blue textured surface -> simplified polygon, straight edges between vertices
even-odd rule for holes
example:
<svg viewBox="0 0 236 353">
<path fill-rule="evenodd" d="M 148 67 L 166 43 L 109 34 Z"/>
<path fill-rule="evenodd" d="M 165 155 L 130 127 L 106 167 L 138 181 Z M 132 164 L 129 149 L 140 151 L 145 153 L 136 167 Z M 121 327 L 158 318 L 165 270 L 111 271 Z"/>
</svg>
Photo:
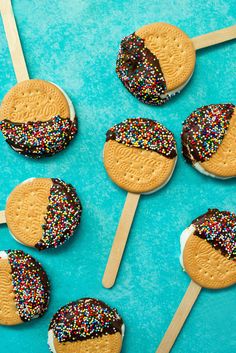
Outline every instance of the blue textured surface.
<svg viewBox="0 0 236 353">
<path fill-rule="evenodd" d="M 75 106 L 79 120 L 79 135 L 67 150 L 51 158 L 38 161 L 29 160 L 13 152 L 0 135 L 0 161 L 1 169 L 0 208 L 4 208 L 7 196 L 18 183 L 29 177 L 59 177 L 73 184 L 77 189 L 83 205 L 82 221 L 76 237 L 58 250 L 39 253 L 35 250 L 24 247 L 14 241 L 5 226 L 1 226 L 1 249 L 15 248 L 27 251 L 41 261 L 48 273 L 52 284 L 52 295 L 49 310 L 43 318 L 19 327 L 0 327 L 0 352 L 15 353 L 47 353 L 47 328 L 53 313 L 62 305 L 72 300 L 86 296 L 95 296 L 116 307 L 123 317 L 127 328 L 122 353 L 154 353 L 189 283 L 189 278 L 181 269 L 179 263 L 179 235 L 191 220 L 211 207 L 236 211 L 235 198 L 235 180 L 219 181 L 201 175 L 185 163 L 180 155 L 176 170 L 170 183 L 161 191 L 141 199 L 116 286 L 111 290 L 102 289 L 101 280 L 118 221 L 125 199 L 125 193 L 109 180 L 103 167 L 102 152 L 106 129 L 128 117 L 142 116 L 158 120 L 174 132 L 180 149 L 181 122 L 197 107 L 205 104 L 235 101 L 236 44 L 233 42 L 198 52 L 196 69 L 193 78 L 183 93 L 162 108 L 145 106 L 130 95 L 117 78 L 114 69 L 120 39 L 147 23 L 165 21 L 179 26 L 191 37 L 234 24 L 236 12 L 234 0 L 137 1 L 133 0 L 108 1 L 76 0 L 14 0 L 13 4 L 31 77 L 49 80 L 58 84 L 69 94 Z M 230 353 L 236 351 L 236 287 L 215 292 L 203 290 L 174 348 L 172 353 Z M 0 22 L 0 100 L 16 82 L 2 26 Z"/>
</svg>

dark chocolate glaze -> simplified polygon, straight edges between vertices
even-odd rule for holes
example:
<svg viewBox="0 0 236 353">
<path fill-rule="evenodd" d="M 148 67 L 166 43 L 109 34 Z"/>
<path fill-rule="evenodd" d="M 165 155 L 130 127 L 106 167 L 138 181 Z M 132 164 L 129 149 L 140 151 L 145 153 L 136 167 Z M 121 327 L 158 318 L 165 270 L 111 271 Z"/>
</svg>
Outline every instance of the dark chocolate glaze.
<svg viewBox="0 0 236 353">
<path fill-rule="evenodd" d="M 8 256 L 8 260 L 10 264 L 12 272 L 12 279 L 14 295 L 15 295 L 16 307 L 23 322 L 24 321 L 29 321 L 35 318 L 40 317 L 44 314 L 47 309 L 49 301 L 50 293 L 50 286 L 48 278 L 46 273 L 43 269 L 40 263 L 37 262 L 34 258 L 20 250 L 9 250 L 5 252 L 7 252 Z"/>
<path fill-rule="evenodd" d="M 220 211 L 217 209 L 210 209 L 205 213 L 192 221 L 192 223 L 196 230 L 193 234 L 207 241 L 211 244 L 214 249 L 221 251 L 222 255 L 235 260 L 236 256 L 236 214 L 226 211 Z"/>
<path fill-rule="evenodd" d="M 0 128 L 7 142 L 13 150 L 25 156 L 36 159 L 43 157 L 49 157 L 63 150 L 67 146 L 77 133 L 77 118 L 73 121 L 68 118 L 65 119 L 57 116 L 45 122 L 39 122 L 15 123 L 6 119 L 0 122 Z"/>
<path fill-rule="evenodd" d="M 116 71 L 118 76 L 124 85 L 129 91 L 131 93 L 141 101 L 147 104 L 158 105 L 162 105 L 172 97 L 168 95 L 164 98 L 160 97 L 166 94 L 166 83 L 160 65 L 158 58 L 147 48 L 146 49 L 144 40 L 134 33 L 122 39 L 120 46 L 119 52 L 116 65 Z"/>
<path fill-rule="evenodd" d="M 213 154 L 217 152 L 218 148 L 222 142 L 230 123 L 230 120 L 233 114 L 235 106 L 231 103 L 227 104 L 217 104 L 200 107 L 190 115 L 183 123 L 183 130 L 181 135 L 182 143 L 182 151 L 186 161 L 192 164 L 196 162 L 202 162 L 209 159 Z"/>
<path fill-rule="evenodd" d="M 67 342 L 80 341 L 100 337 L 107 334 L 114 334 L 118 332 L 122 335 L 122 328 L 123 322 L 116 309 L 112 309 L 102 301 L 91 298 L 85 298 L 72 302 L 60 308 L 54 316 L 49 326 L 49 330 L 53 330 L 55 336 L 59 342 Z"/>
<path fill-rule="evenodd" d="M 128 146 L 145 149 L 150 151 L 154 151 L 165 156 L 166 157 L 171 159 L 176 157 L 177 153 L 176 142 L 173 133 L 161 124 L 155 121 L 150 119 L 138 118 L 128 119 L 120 123 L 115 125 L 107 131 L 106 136 L 106 141 L 113 140 Z"/>
<path fill-rule="evenodd" d="M 43 234 L 41 240 L 34 246 L 39 250 L 43 250 L 49 248 L 55 248 L 61 245 L 73 235 L 78 225 L 79 225 L 82 211 L 82 206 L 78 196 L 74 187 L 70 184 L 65 183 L 63 180 L 53 178 L 52 181 L 52 186 L 50 192 L 49 199 L 49 203 L 47 209 L 47 213 L 45 217 L 45 223 L 46 224 L 42 225 L 43 230 Z"/>
</svg>

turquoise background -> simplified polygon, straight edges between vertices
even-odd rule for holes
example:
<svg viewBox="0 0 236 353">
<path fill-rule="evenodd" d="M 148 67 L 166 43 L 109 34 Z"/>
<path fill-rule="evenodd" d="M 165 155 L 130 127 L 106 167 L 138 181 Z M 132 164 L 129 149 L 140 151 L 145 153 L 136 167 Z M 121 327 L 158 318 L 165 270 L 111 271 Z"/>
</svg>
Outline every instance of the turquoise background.
<svg viewBox="0 0 236 353">
<path fill-rule="evenodd" d="M 182 270 L 179 263 L 179 237 L 183 229 L 191 223 L 192 219 L 206 211 L 209 206 L 236 212 L 235 196 L 236 198 L 235 180 L 220 181 L 201 175 L 184 162 L 180 152 L 181 122 L 196 108 L 206 104 L 228 102 L 235 102 L 236 44 L 232 42 L 197 52 L 196 69 L 191 81 L 180 95 L 161 108 L 147 106 L 139 102 L 125 90 L 115 74 L 115 63 L 120 39 L 147 23 L 163 21 L 177 25 L 192 37 L 235 24 L 236 7 L 234 0 L 189 0 L 173 1 L 122 0 L 116 1 L 68 0 L 14 0 L 13 4 L 31 78 L 49 79 L 64 88 L 74 103 L 79 121 L 79 134 L 67 150 L 51 158 L 38 161 L 27 159 L 12 151 L 0 135 L 0 186 L 0 208 L 4 209 L 7 196 L 17 184 L 30 177 L 59 177 L 75 185 L 83 205 L 82 221 L 77 233 L 66 245 L 57 250 L 41 252 L 20 245 L 12 239 L 5 225 L 0 228 L 1 249 L 24 249 L 41 261 L 48 273 L 53 288 L 49 310 L 43 318 L 18 327 L 0 327 L 0 353 L 47 353 L 47 329 L 53 313 L 61 306 L 72 300 L 86 296 L 97 297 L 116 307 L 124 319 L 127 328 L 122 353 L 154 353 L 189 283 L 189 278 Z M 159 120 L 175 133 L 179 150 L 179 158 L 173 178 L 163 190 L 149 196 L 142 196 L 133 226 L 117 283 L 111 291 L 102 287 L 101 280 L 119 218 L 125 199 L 126 193 L 110 181 L 103 166 L 102 153 L 106 129 L 126 118 L 140 116 Z M 236 286 L 225 290 L 211 291 L 203 290 L 173 349 L 173 353 L 230 353 L 236 351 Z M 0 22 L 0 100 L 16 82 L 2 24 Z"/>
</svg>

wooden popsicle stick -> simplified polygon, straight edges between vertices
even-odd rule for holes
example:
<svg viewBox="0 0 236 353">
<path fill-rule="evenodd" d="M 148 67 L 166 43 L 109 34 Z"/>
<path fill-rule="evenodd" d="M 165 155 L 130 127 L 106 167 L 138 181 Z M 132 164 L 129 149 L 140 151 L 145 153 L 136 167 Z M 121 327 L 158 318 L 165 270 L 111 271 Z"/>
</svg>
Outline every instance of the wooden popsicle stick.
<svg viewBox="0 0 236 353">
<path fill-rule="evenodd" d="M 19 36 L 15 19 L 12 7 L 10 0 L 0 0 L 0 8 L 4 27 L 9 48 L 16 77 L 18 82 L 28 80 L 29 76 L 24 56 Z"/>
<path fill-rule="evenodd" d="M 195 283 L 196 282 L 191 281 L 189 286 L 176 312 L 163 338 L 156 352 L 157 353 L 166 353 L 170 352 L 189 314 L 200 292 L 202 287 Z"/>
<path fill-rule="evenodd" d="M 0 224 L 2 224 L 6 223 L 5 211 L 0 211 Z"/>
<path fill-rule="evenodd" d="M 105 288 L 110 288 L 114 285 L 119 269 L 122 258 L 128 238 L 129 233 L 132 225 L 133 220 L 139 200 L 141 194 L 128 193 L 119 223 L 111 250 L 108 260 L 103 278 L 102 283 Z"/>
<path fill-rule="evenodd" d="M 193 43 L 196 50 L 211 46 L 231 40 L 236 38 L 236 25 L 234 25 L 229 27 L 219 30 L 192 38 Z"/>
</svg>

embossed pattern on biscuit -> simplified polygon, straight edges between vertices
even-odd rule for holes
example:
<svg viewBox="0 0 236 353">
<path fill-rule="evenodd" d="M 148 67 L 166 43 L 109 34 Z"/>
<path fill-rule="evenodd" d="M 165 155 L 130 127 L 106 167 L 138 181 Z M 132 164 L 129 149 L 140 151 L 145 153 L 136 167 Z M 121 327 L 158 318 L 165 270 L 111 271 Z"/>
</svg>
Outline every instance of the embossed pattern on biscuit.
<svg viewBox="0 0 236 353">
<path fill-rule="evenodd" d="M 52 117 L 60 115 L 64 119 L 70 117 L 70 112 L 68 103 L 63 93 L 56 86 L 49 82 L 36 79 L 21 82 L 14 86 L 6 95 L 3 100 L 0 110 L 0 120 L 8 120 L 14 123 L 45 122 L 51 119 Z"/>
<path fill-rule="evenodd" d="M 4 98 L 0 110 L 0 128 L 6 141 L 13 149 L 19 153 L 32 158 L 40 158 L 43 156 L 50 156 L 63 150 L 73 138 L 77 131 L 77 125 L 76 118 L 70 116 L 70 107 L 66 97 L 60 89 L 52 83 L 41 80 L 28 80 L 19 83 L 10 90 Z"/>
<path fill-rule="evenodd" d="M 0 259 L 0 325 L 16 325 L 22 323 L 20 316 L 16 307 L 15 295 L 14 295 L 12 279 L 12 274 L 11 267 L 7 259 Z"/>
<path fill-rule="evenodd" d="M 14 237 L 20 242 L 26 245 L 37 248 L 41 250 L 49 248 L 55 248 L 63 243 L 72 236 L 76 228 L 80 222 L 82 207 L 76 192 L 72 185 L 67 184 L 63 181 L 58 179 L 42 178 L 34 178 L 26 181 L 17 186 L 10 195 L 7 202 L 6 211 L 6 220 L 9 228 Z"/>
<path fill-rule="evenodd" d="M 183 256 L 184 266 L 187 272 L 192 279 L 203 287 L 215 289 L 227 287 L 236 283 L 236 265 L 235 261 L 227 259 L 225 256 L 223 256 L 219 250 L 215 250 L 207 241 L 202 239 L 195 235 L 191 235 L 186 244 L 184 250 Z"/>
<path fill-rule="evenodd" d="M 133 119 L 128 119 L 120 123 L 115 125 L 106 132 L 106 141 L 104 149 L 104 164 L 108 174 L 113 181 L 122 188 L 130 192 L 139 193 L 150 192 L 161 187 L 168 181 L 171 176 L 175 166 L 177 153 L 175 137 L 169 130 L 159 123 L 151 119 L 135 118 Z"/>
<path fill-rule="evenodd" d="M 170 159 L 157 153 L 133 147 L 129 147 L 115 141 L 109 141 L 105 143 L 104 152 L 104 164 L 108 174 L 113 181 L 122 188 L 128 191 L 137 193 L 150 192 L 160 187 L 166 183 L 174 170 L 176 159 Z"/>
<path fill-rule="evenodd" d="M 195 51 L 191 39 L 181 30 L 175 26 L 165 23 L 154 23 L 149 25 L 146 25 L 135 32 L 137 36 L 141 37 L 144 41 L 145 45 L 159 60 L 160 64 L 166 83 L 168 91 L 174 90 L 185 84 L 192 74 L 193 73 L 196 59 Z"/>
<path fill-rule="evenodd" d="M 101 337 L 96 338 L 84 341 L 69 342 L 61 343 L 58 340 L 54 338 L 54 345 L 56 353 L 75 353 L 73 352 L 80 353 L 120 353 L 122 345 L 122 337 L 120 333 L 118 333 L 111 335 L 105 335 Z"/>
<path fill-rule="evenodd" d="M 227 211 L 220 211 L 217 209 L 209 209 L 206 213 L 202 215 L 195 219 L 192 223 L 195 228 L 194 234 L 199 237 L 208 241 L 214 249 L 220 250 L 223 255 L 230 259 L 236 259 L 236 216 L 234 213 Z"/>
<path fill-rule="evenodd" d="M 6 207 L 6 220 L 10 231 L 17 240 L 28 246 L 34 247 L 36 243 L 38 243 L 42 237 L 43 233 L 42 225 L 45 223 L 45 217 L 47 213 L 48 201 L 52 184 L 52 180 L 49 178 L 37 178 L 25 182 L 18 185 L 9 196 Z"/>
<path fill-rule="evenodd" d="M 218 148 L 216 153 L 213 154 L 210 159 L 201 163 L 201 165 L 205 171 L 218 177 L 236 177 L 236 162 L 235 164 L 236 156 L 236 114 L 235 110 L 230 120 L 230 124 L 221 144 Z"/>
</svg>

